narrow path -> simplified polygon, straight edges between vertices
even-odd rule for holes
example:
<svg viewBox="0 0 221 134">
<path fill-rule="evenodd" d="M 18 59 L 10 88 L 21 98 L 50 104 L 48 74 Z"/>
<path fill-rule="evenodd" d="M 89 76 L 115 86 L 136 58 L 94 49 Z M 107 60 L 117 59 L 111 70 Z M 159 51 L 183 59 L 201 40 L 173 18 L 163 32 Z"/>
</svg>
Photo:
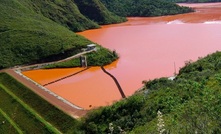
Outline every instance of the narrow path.
<svg viewBox="0 0 221 134">
<path fill-rule="evenodd" d="M 22 130 L 18 127 L 18 125 L 5 113 L 0 107 L 0 114 L 2 114 L 7 121 L 12 125 L 19 134 L 23 134 Z"/>
<path fill-rule="evenodd" d="M 82 55 L 96 51 L 96 48 L 93 49 L 88 51 L 85 51 L 77 54 L 61 60 L 57 61 L 49 62 L 38 64 L 31 65 L 25 66 L 20 66 L 15 69 L 17 69 L 23 71 L 25 71 L 30 70 L 43 68 L 45 66 L 57 63 L 63 62 L 76 58 L 80 57 Z"/>
<path fill-rule="evenodd" d="M 111 77 L 114 81 L 117 86 L 122 97 L 122 98 L 126 98 L 126 97 L 118 81 L 113 75 L 106 71 L 104 67 L 102 65 L 101 68 L 103 71 L 105 73 Z"/>
</svg>

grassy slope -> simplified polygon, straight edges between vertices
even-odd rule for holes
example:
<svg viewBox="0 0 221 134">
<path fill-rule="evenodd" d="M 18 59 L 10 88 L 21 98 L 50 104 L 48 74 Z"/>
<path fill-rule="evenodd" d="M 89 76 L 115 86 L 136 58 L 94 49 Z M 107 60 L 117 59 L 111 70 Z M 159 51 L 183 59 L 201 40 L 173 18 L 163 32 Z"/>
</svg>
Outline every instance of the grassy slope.
<svg viewBox="0 0 221 134">
<path fill-rule="evenodd" d="M 27 88 L 20 83 L 19 83 L 14 79 L 10 76 L 4 73 L 0 73 L 0 82 L 7 90 L 11 92 L 22 101 L 31 108 L 46 121 L 53 125 L 53 127 L 64 133 L 71 133 L 78 132 L 79 126 L 78 128 L 79 122 L 61 111 L 54 106 L 50 104 Z M 43 124 L 39 122 L 39 120 L 35 118 L 31 112 L 33 112 L 22 106 L 21 103 L 14 98 L 8 94 L 1 88 L 2 86 L 0 88 L 0 92 L 1 98 L 5 98 L 0 103 L 1 109 L 5 111 L 10 116 L 13 121 L 17 123 L 19 128 L 23 131 L 27 132 L 28 133 L 35 131 L 40 133 L 44 132 L 48 132 L 48 131 L 47 127 Z M 16 113 L 16 116 L 14 116 L 14 113 Z M 49 129 L 50 131 L 50 126 Z"/>
<path fill-rule="evenodd" d="M 58 0 L 53 1 L 45 0 L 47 1 L 24 0 L 0 0 L 0 19 L 1 17 L 0 26 L 0 69 L 3 68 L 24 64 L 42 61 L 42 62 L 47 61 L 60 59 L 77 53 L 88 44 L 92 43 L 92 42 L 72 32 L 67 29 L 68 28 L 75 31 L 79 31 L 91 28 L 95 28 L 99 25 L 83 16 L 80 12 L 76 4 L 72 1 Z M 109 20 L 113 22 L 116 21 L 110 16 Z"/>
<path fill-rule="evenodd" d="M 91 112 L 85 120 L 84 130 L 95 134 L 98 133 L 106 133 L 110 132 L 109 127 L 109 123 L 113 123 L 114 133 L 119 133 L 118 125 L 125 131 L 132 133 L 158 133 L 157 127 L 158 121 L 157 112 L 160 111 L 163 113 L 164 126 L 165 132 L 174 133 L 195 133 L 196 131 L 199 133 L 221 133 L 220 127 L 221 123 L 220 113 L 221 109 L 221 92 L 220 88 L 221 82 L 221 51 L 208 56 L 194 63 L 187 63 L 185 67 L 181 69 L 177 78 L 173 81 L 169 80 L 166 78 L 162 78 L 146 82 L 145 86 L 146 88 L 132 96 L 111 106 L 105 107 Z"/>
<path fill-rule="evenodd" d="M 1 109 L 8 115 L 11 120 L 15 122 L 20 131 L 26 132 L 30 132 L 33 131 L 37 133 L 49 133 L 50 131 L 45 128 L 47 127 L 42 124 L 41 126 L 41 122 L 35 118 L 36 117 L 32 115 L 31 112 L 26 109 L 14 98 L 5 92 L 1 84 L 0 86 L 0 91 L 1 99 L 3 100 L 0 104 Z M 27 122 L 29 122 L 28 124 L 27 126 Z"/>
<path fill-rule="evenodd" d="M 14 123 L 9 121 L 12 121 L 10 119 L 6 114 L 6 113 L 1 110 L 1 107 L 0 109 L 0 122 L 1 120 L 0 125 L 1 123 L 0 128 L 0 133 L 4 133 L 7 132 L 9 134 L 13 134 L 17 132 L 18 134 L 19 128 L 15 125 L 13 126 L 12 124 Z M 18 130 L 15 129 L 18 128 Z"/>
<path fill-rule="evenodd" d="M 25 5 L 16 0 L 9 1 L 7 0 L 0 0 L 0 11 L 1 9 L 0 15 L 1 19 L 0 24 L 0 51 L 1 49 L 0 58 L 0 67 L 8 67 L 19 64 L 30 63 L 31 61 L 35 61 L 49 56 L 63 52 L 70 49 L 79 50 L 83 47 L 91 42 L 84 38 L 77 35 L 56 23 L 47 18 L 43 17 L 41 14 L 37 14 L 33 11 L 28 9 Z"/>
</svg>

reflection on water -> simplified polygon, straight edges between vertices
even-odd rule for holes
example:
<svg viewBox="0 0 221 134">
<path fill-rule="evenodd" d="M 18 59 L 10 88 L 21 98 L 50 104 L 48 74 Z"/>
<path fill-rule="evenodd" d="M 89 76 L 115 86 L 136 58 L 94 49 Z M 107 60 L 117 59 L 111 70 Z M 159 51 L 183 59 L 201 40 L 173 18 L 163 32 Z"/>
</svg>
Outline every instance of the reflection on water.
<svg viewBox="0 0 221 134">
<path fill-rule="evenodd" d="M 162 77 L 167 77 L 173 75 L 174 71 L 174 61 L 178 69 L 184 65 L 184 61 L 189 60 L 197 60 L 198 57 L 201 57 L 221 49 L 220 41 L 221 43 L 221 33 L 219 29 L 221 29 L 221 6 L 220 2 L 215 4 L 192 4 L 190 5 L 196 9 L 197 12 L 172 16 L 141 18 L 128 18 L 129 21 L 124 23 L 104 26 L 100 29 L 90 30 L 79 33 L 80 34 L 99 44 L 112 50 L 116 50 L 120 54 L 120 59 L 112 64 L 105 67 L 108 71 L 116 77 L 120 83 L 124 91 L 127 96 L 132 95 L 136 90 L 142 86 L 142 81 Z M 49 89 L 73 103 L 87 109 L 110 104 L 114 101 L 119 100 L 121 97 L 116 85 L 111 78 L 104 73 L 102 71 L 99 67 L 93 67 L 74 76 L 46 86 Z M 82 68 L 76 68 L 72 69 L 42 70 L 24 72 L 24 74 L 43 85 L 44 84 L 82 70 Z"/>
</svg>

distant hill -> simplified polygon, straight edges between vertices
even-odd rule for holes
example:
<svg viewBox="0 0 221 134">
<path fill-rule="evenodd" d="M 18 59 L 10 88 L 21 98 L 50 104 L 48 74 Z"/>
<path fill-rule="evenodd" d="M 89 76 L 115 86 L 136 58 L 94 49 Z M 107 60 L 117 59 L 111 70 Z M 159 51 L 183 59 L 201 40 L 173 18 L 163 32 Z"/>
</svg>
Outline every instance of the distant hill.
<svg viewBox="0 0 221 134">
<path fill-rule="evenodd" d="M 176 2 L 189 3 L 199 3 L 212 2 L 221 2 L 221 0 L 163 0 L 165 1 L 172 2 Z"/>
<path fill-rule="evenodd" d="M 143 16 L 147 17 L 150 16 L 154 16 L 171 15 L 185 13 L 194 11 L 190 8 L 186 7 L 181 7 L 174 3 L 169 2 L 165 0 L 101 0 L 108 9 L 116 14 L 120 16 Z"/>
</svg>

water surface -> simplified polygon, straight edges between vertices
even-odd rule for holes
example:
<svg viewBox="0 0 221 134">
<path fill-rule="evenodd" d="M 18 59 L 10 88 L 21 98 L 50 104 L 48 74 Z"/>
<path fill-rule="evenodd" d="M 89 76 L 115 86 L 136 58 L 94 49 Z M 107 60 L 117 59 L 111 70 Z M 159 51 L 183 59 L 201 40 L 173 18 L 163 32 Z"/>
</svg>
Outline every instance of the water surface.
<svg viewBox="0 0 221 134">
<path fill-rule="evenodd" d="M 202 57 L 221 49 L 220 41 L 221 43 L 221 3 L 211 3 L 209 4 L 184 4 L 195 8 L 197 12 L 173 16 L 136 18 L 128 18 L 128 22 L 117 24 L 104 26 L 100 29 L 90 30 L 79 33 L 89 39 L 119 53 L 120 59 L 112 64 L 105 67 L 108 71 L 116 77 L 120 83 L 127 97 L 131 95 L 142 86 L 142 81 L 162 77 L 168 77 L 173 75 L 175 71 L 174 64 L 175 63 L 177 73 L 180 67 L 184 66 L 185 61 L 191 60 L 196 61 L 198 57 Z M 47 88 L 77 105 L 86 109 L 112 104 L 115 101 L 119 100 L 121 97 L 116 85 L 110 77 L 103 73 L 99 67 L 93 67 L 88 70 L 68 78 L 47 86 Z M 83 68 L 76 68 L 72 69 L 52 70 L 41 70 L 26 72 L 23 73 L 43 85 L 49 82 L 66 76 L 81 70 Z"/>
</svg>

